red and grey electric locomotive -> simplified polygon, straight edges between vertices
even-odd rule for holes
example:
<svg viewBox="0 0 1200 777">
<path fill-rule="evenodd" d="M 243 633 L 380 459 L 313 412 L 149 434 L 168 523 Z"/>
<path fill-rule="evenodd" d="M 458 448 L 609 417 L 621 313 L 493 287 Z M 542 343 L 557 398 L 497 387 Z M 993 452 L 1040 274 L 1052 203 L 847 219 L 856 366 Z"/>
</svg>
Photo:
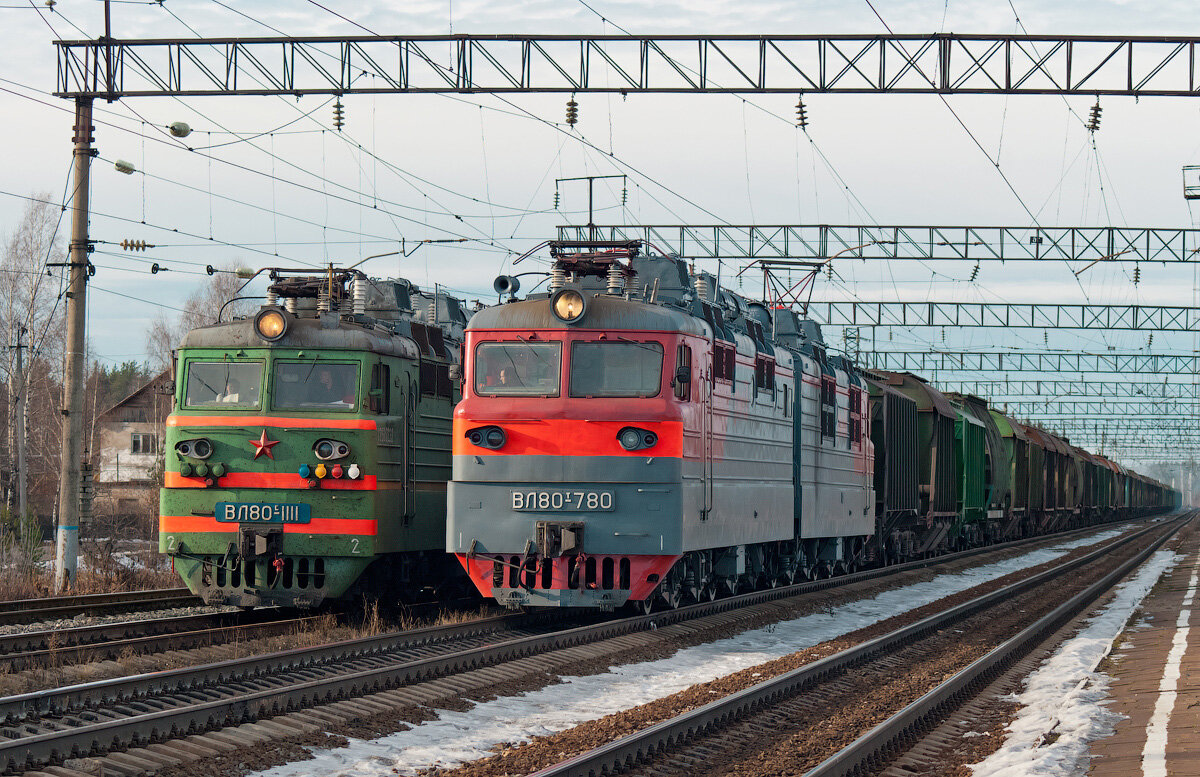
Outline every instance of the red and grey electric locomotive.
<svg viewBox="0 0 1200 777">
<path fill-rule="evenodd" d="M 608 609 L 631 601 L 643 607 L 711 597 L 747 586 L 775 584 L 843 571 L 854 564 L 874 529 L 873 462 L 865 386 L 846 362 L 826 354 L 815 325 L 722 290 L 712 275 L 691 273 L 679 258 L 640 256 L 638 244 L 556 244 L 549 292 L 479 312 L 467 328 L 465 387 L 454 417 L 453 479 L 449 486 L 447 540 L 480 592 L 507 605 L 591 606 Z"/>
</svg>

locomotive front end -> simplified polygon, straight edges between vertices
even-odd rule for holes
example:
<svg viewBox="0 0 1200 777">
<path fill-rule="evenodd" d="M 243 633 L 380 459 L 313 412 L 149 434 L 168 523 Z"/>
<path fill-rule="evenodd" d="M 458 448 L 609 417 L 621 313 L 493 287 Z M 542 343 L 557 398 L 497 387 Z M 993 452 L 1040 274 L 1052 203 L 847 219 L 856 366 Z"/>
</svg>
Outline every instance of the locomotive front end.
<svg viewBox="0 0 1200 777">
<path fill-rule="evenodd" d="M 465 387 L 453 421 L 453 475 L 448 494 L 447 543 L 481 594 L 508 606 L 557 606 L 607 609 L 649 599 L 683 553 L 684 474 L 682 410 L 674 386 L 692 383 L 689 364 L 680 364 L 680 316 L 612 294 L 592 293 L 568 284 L 539 299 L 514 302 L 476 314 L 466 334 Z"/>
<path fill-rule="evenodd" d="M 211 604 L 309 608 L 359 592 L 401 598 L 416 589 L 438 585 L 450 565 L 441 548 L 444 535 L 444 483 L 449 473 L 448 436 L 453 393 L 447 370 L 455 355 L 437 331 L 398 309 L 392 320 L 372 318 L 347 304 L 337 310 L 339 286 L 329 295 L 325 279 L 303 279 L 274 285 L 294 294 L 287 309 L 268 304 L 255 316 L 191 331 L 177 350 L 176 410 L 167 421 L 163 486 L 160 499 L 160 547 L 189 589 Z M 314 288 L 324 293 L 320 300 L 301 294 Z"/>
</svg>

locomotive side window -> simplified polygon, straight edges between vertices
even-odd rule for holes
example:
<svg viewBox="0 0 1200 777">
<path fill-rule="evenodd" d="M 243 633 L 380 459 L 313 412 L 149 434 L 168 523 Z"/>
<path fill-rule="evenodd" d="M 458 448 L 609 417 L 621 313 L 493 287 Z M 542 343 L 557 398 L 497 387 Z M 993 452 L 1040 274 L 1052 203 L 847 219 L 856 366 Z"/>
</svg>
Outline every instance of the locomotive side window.
<svg viewBox="0 0 1200 777">
<path fill-rule="evenodd" d="M 736 361 L 736 349 L 732 347 L 714 344 L 713 355 L 713 378 L 721 380 L 734 381 Z"/>
<path fill-rule="evenodd" d="M 675 397 L 684 401 L 691 400 L 691 361 L 692 353 L 689 346 L 681 344 L 677 347 L 676 372 L 673 383 Z"/>
<path fill-rule="evenodd" d="M 754 394 L 756 397 L 761 393 L 768 393 L 773 400 L 775 391 L 775 362 L 763 356 L 757 356 L 755 363 L 755 371 Z"/>
<path fill-rule="evenodd" d="M 378 363 L 372 366 L 370 387 L 367 401 L 369 410 L 376 413 L 387 414 L 390 408 L 390 368 L 387 364 Z"/>
<path fill-rule="evenodd" d="M 837 431 L 837 413 L 836 406 L 837 389 L 835 377 L 823 374 L 821 388 L 821 436 L 836 439 Z"/>
<path fill-rule="evenodd" d="M 228 409 L 257 409 L 260 405 L 260 392 L 262 381 L 263 363 L 259 361 L 249 362 L 193 362 L 188 363 L 184 402 L 184 407 L 216 407 Z"/>
<path fill-rule="evenodd" d="M 598 341 L 594 342 L 576 342 L 572 344 L 569 389 L 569 395 L 573 397 L 650 397 L 658 395 L 661 387 L 663 363 L 663 346 L 657 342 Z"/>
<path fill-rule="evenodd" d="M 547 342 L 533 343 L 521 341 L 483 342 L 476 347 L 474 356 L 475 360 L 473 372 L 475 393 L 482 396 L 532 396 L 555 397 L 559 395 L 561 354 L 561 342 Z"/>
<path fill-rule="evenodd" d="M 273 370 L 273 405 L 275 409 L 350 410 L 356 406 L 358 379 L 358 364 L 337 364 L 314 361 L 303 362 L 275 362 Z"/>
<path fill-rule="evenodd" d="M 861 449 L 862 443 L 862 404 L 863 390 L 859 387 L 851 385 L 849 389 L 849 445 L 852 450 Z"/>
</svg>

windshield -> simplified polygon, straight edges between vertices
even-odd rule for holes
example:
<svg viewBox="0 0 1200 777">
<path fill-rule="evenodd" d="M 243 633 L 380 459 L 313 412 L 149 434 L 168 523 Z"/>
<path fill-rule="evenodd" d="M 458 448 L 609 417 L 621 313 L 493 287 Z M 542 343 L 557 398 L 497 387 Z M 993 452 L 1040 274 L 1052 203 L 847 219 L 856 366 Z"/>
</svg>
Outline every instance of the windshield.
<svg viewBox="0 0 1200 777">
<path fill-rule="evenodd" d="M 311 361 L 307 362 L 275 362 L 273 370 L 273 408 L 278 409 L 303 409 L 344 410 L 353 409 L 356 404 L 358 381 L 358 364 L 334 364 Z"/>
<path fill-rule="evenodd" d="M 560 382 L 561 342 L 530 343 L 521 341 L 499 343 L 480 343 L 475 350 L 474 381 L 476 394 L 486 396 L 558 396 Z"/>
<path fill-rule="evenodd" d="M 262 378 L 262 362 L 234 362 L 230 361 L 210 362 L 193 362 L 188 364 L 184 406 L 192 407 L 259 408 Z"/>
<path fill-rule="evenodd" d="M 649 397 L 657 395 L 660 389 L 663 359 L 663 346 L 653 342 L 600 341 L 596 342 L 577 342 L 572 344 L 569 392 L 571 397 Z"/>
</svg>

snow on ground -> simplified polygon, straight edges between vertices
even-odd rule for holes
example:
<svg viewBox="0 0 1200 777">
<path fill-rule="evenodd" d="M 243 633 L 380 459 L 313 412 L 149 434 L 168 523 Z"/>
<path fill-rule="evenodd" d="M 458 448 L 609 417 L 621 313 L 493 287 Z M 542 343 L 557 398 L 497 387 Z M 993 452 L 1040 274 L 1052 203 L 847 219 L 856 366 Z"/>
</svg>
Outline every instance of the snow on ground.
<svg viewBox="0 0 1200 777">
<path fill-rule="evenodd" d="M 682 649 L 670 658 L 615 667 L 603 674 L 581 677 L 562 677 L 562 683 L 525 694 L 481 703 L 464 712 L 440 711 L 438 718 L 376 740 L 351 739 L 348 747 L 314 751 L 315 758 L 256 773 L 253 777 L 367 777 L 398 774 L 411 775 L 434 766 L 449 767 L 490 755 L 495 744 L 523 742 L 658 699 L 700 683 L 804 649 L 1007 574 L 1053 560 L 1071 550 L 1121 535 L 1115 528 L 1007 560 L 937 577 L 929 581 L 893 590 L 825 612 L 808 615 L 707 644 Z"/>
<path fill-rule="evenodd" d="M 1094 671 L 1124 629 L 1133 612 L 1163 573 L 1184 558 L 1170 551 L 1157 551 L 1139 570 L 1135 577 L 1119 586 L 1115 596 L 1079 634 L 1065 643 L 1029 677 L 1024 690 L 1013 699 L 1023 707 L 1009 728 L 1009 734 L 1000 749 L 972 768 L 974 777 L 1059 777 L 1085 774 L 1088 768 L 1090 743 L 1113 733 L 1115 724 L 1123 717 L 1105 707 L 1110 677 Z"/>
</svg>

